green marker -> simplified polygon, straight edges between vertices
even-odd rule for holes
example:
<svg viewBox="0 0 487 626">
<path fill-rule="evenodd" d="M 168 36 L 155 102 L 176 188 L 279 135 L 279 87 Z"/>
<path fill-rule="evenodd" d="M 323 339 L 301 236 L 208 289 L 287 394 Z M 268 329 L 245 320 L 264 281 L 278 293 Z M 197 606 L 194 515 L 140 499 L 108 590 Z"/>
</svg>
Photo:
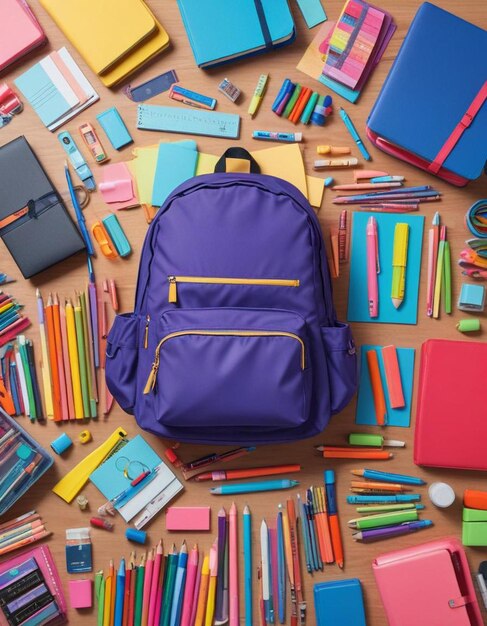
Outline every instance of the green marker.
<svg viewBox="0 0 487 626">
<path fill-rule="evenodd" d="M 386 440 L 381 434 L 363 433 L 350 433 L 348 439 L 348 443 L 353 446 L 374 447 L 405 447 L 405 442 L 398 440 Z"/>
<path fill-rule="evenodd" d="M 286 106 L 281 117 L 288 118 L 296 103 L 299 97 L 302 90 L 302 86 L 298 83 L 297 83 L 293 93 Z"/>
<path fill-rule="evenodd" d="M 304 124 L 308 124 L 317 102 L 319 95 L 317 92 L 314 91 L 305 107 L 300 119 L 300 122 Z"/>
<path fill-rule="evenodd" d="M 372 513 L 389 512 L 396 511 L 411 510 L 415 509 L 417 510 L 421 510 L 425 508 L 425 506 L 421 504 L 407 503 L 399 503 L 397 504 L 385 504 L 381 505 L 361 506 L 357 507 L 356 510 L 358 513 L 368 515 Z"/>
<path fill-rule="evenodd" d="M 400 511 L 368 516 L 351 520 L 348 523 L 351 528 L 355 528 L 359 530 L 369 529 L 400 524 L 406 522 L 418 520 L 418 511 L 414 509 L 415 510 L 404 510 Z"/>
</svg>

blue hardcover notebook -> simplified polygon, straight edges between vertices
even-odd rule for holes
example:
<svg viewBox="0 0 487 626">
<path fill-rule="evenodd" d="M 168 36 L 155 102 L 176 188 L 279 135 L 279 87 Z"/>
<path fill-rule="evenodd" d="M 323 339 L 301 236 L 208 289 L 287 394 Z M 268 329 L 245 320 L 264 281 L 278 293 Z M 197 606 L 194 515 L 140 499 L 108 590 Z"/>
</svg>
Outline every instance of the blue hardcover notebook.
<svg viewBox="0 0 487 626">
<path fill-rule="evenodd" d="M 415 17 L 369 117 L 367 127 L 370 138 L 387 152 L 392 153 L 380 143 L 382 139 L 408 153 L 396 155 L 425 169 L 431 163 L 466 113 L 475 98 L 487 81 L 487 31 L 463 20 L 430 3 L 424 3 L 419 9 Z M 449 180 L 455 184 L 460 185 L 479 176 L 487 161 L 487 101 L 482 106 L 443 163 L 443 168 L 465 180 Z M 447 175 L 437 174 L 447 180 Z"/>
<path fill-rule="evenodd" d="M 179 9 L 197 65 L 204 68 L 262 52 L 290 43 L 294 39 L 295 33 L 293 18 L 286 0 L 178 0 Z"/>
<path fill-rule="evenodd" d="M 361 584 L 359 579 L 348 579 L 346 580 L 339 580 L 320 583 L 314 585 L 314 599 L 316 619 L 316 626 L 366 626 L 366 622 Z"/>
</svg>

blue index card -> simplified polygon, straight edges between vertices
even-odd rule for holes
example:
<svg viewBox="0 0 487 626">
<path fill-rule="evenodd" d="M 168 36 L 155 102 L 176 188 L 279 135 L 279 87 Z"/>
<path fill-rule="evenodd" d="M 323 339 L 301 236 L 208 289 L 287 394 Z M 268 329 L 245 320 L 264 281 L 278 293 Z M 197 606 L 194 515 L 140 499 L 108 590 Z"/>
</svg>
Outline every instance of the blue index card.
<svg viewBox="0 0 487 626">
<path fill-rule="evenodd" d="M 403 324 L 417 324 L 417 315 L 424 220 L 424 216 L 404 214 L 388 214 L 364 212 L 354 212 L 351 242 L 351 255 L 347 320 L 354 322 L 371 322 Z M 366 227 L 368 219 L 373 216 L 377 219 L 379 250 L 380 272 L 378 276 L 379 296 L 379 314 L 377 318 L 370 318 L 368 307 L 367 269 L 366 256 Z M 409 227 L 409 234 L 404 301 L 398 309 L 394 307 L 391 297 L 393 244 L 396 223 L 407 223 Z"/>
<path fill-rule="evenodd" d="M 380 373 L 385 396 L 387 413 L 386 426 L 410 427 L 410 423 L 414 370 L 415 348 L 397 348 L 398 359 L 405 404 L 403 408 L 391 408 L 390 404 L 382 355 L 381 346 L 369 345 L 362 345 L 361 350 L 361 361 L 359 387 L 355 420 L 356 424 L 371 425 L 377 425 L 375 417 L 375 410 L 366 356 L 367 351 L 374 349 L 377 351 Z"/>
<path fill-rule="evenodd" d="M 320 0 L 297 0 L 297 3 L 302 14 L 304 18 L 308 28 L 311 28 L 322 22 L 326 21 L 327 17 Z"/>
<path fill-rule="evenodd" d="M 172 191 L 179 185 L 195 175 L 196 168 L 198 157 L 196 142 L 192 140 L 185 141 L 159 144 L 157 161 L 152 196 L 152 205 L 160 207 Z"/>
</svg>

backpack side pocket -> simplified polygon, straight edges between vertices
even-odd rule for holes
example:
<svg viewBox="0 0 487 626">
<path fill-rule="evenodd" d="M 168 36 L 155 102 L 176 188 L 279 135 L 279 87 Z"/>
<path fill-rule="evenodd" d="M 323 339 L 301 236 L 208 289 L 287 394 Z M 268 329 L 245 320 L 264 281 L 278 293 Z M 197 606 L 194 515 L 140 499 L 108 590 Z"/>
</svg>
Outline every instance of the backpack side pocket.
<svg viewBox="0 0 487 626">
<path fill-rule="evenodd" d="M 350 327 L 347 323 L 336 322 L 336 326 L 321 327 L 321 331 L 328 367 L 331 412 L 334 414 L 340 412 L 349 402 L 356 391 L 358 381 L 357 354 Z"/>
<path fill-rule="evenodd" d="M 131 313 L 116 315 L 115 320 L 107 338 L 106 355 L 106 380 L 108 388 L 123 410 L 133 415 L 136 398 L 138 357 L 139 353 L 139 317 Z"/>
</svg>

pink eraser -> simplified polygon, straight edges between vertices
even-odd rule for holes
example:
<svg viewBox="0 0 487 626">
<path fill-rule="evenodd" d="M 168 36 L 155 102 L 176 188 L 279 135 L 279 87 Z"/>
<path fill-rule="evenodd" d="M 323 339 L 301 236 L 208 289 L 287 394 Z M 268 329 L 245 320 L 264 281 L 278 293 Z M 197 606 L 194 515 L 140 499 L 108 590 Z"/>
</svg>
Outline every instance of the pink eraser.
<svg viewBox="0 0 487 626">
<path fill-rule="evenodd" d="M 174 506 L 168 508 L 166 512 L 166 530 L 171 531 L 206 531 L 210 530 L 210 506 L 200 507 L 178 507 Z"/>
<path fill-rule="evenodd" d="M 92 606 L 92 583 L 91 579 L 82 579 L 78 580 L 69 580 L 68 585 L 69 595 L 71 607 L 76 609 L 89 608 Z"/>
</svg>

